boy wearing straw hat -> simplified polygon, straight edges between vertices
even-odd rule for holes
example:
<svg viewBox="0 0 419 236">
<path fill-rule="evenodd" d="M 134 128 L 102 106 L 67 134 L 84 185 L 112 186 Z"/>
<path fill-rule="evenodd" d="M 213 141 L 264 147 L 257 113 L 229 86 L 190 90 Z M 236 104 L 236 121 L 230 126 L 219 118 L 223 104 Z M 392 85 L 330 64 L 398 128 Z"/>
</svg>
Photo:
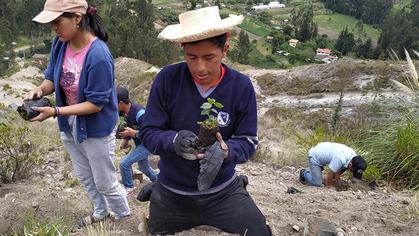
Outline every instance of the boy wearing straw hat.
<svg viewBox="0 0 419 236">
<path fill-rule="evenodd" d="M 232 15 L 224 20 L 220 18 L 218 7 L 209 7 L 179 14 L 180 24 L 168 26 L 159 34 L 159 38 L 182 44 L 185 62 L 169 65 L 163 68 L 154 80 L 147 105 L 148 109 L 144 116 L 143 124 L 140 130 L 140 136 L 144 145 L 154 153 L 160 155 L 159 167 L 160 171 L 158 182 L 144 188 L 138 198 L 142 200 L 150 200 L 149 230 L 154 234 L 170 234 L 193 228 L 200 225 L 211 225 L 226 232 L 244 235 L 271 235 L 270 227 L 266 225 L 266 220 L 246 190 L 247 177 L 235 175 L 235 165 L 246 162 L 254 152 L 258 143 L 257 134 L 257 114 L 255 93 L 250 78 L 230 68 L 221 62 L 228 50 L 228 35 L 232 28 L 242 22 L 243 16 Z M 202 153 L 198 154 L 195 146 L 199 127 L 197 122 L 206 119 L 201 113 L 201 105 L 211 97 L 225 106 L 218 111 L 219 134 L 217 132 L 217 140 Z M 213 179 L 204 177 L 214 175 Z"/>
</svg>

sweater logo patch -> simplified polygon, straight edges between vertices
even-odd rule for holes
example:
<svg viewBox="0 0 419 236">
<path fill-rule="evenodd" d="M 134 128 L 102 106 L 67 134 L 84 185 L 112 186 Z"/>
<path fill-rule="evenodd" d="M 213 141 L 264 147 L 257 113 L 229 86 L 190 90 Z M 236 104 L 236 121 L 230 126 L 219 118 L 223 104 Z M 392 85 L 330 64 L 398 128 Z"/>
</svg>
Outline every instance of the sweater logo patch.
<svg viewBox="0 0 419 236">
<path fill-rule="evenodd" d="M 226 112 L 220 111 L 217 116 L 217 120 L 219 124 L 220 127 L 225 127 L 229 124 L 230 120 L 230 117 L 228 113 Z"/>
</svg>

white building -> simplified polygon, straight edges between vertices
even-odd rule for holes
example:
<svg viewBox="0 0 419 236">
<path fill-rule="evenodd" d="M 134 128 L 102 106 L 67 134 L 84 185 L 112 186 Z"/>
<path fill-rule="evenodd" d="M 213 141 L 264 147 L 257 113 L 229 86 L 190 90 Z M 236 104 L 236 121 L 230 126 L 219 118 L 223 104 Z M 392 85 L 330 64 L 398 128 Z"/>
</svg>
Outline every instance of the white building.
<svg viewBox="0 0 419 236">
<path fill-rule="evenodd" d="M 271 2 L 268 4 L 269 8 L 273 9 L 274 8 L 284 8 L 285 6 L 285 5 L 278 2 L 279 1 L 273 1 L 275 2 Z"/>
<path fill-rule="evenodd" d="M 270 9 L 268 5 L 259 5 L 258 6 L 254 6 L 253 5 L 252 10 L 258 11 L 256 10 L 265 10 Z"/>
<path fill-rule="evenodd" d="M 255 6 L 252 7 L 252 10 L 256 10 L 254 11 L 261 10 L 265 10 L 279 8 L 284 8 L 285 6 L 285 5 L 280 3 L 277 1 L 273 2 L 271 2 L 267 5 L 262 4 Z"/>
</svg>

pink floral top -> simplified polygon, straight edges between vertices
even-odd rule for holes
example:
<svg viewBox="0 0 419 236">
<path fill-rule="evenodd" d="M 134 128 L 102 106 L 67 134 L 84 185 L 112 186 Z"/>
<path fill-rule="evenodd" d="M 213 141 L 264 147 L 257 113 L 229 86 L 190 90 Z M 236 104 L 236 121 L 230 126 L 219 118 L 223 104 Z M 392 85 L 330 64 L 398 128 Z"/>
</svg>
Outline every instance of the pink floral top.
<svg viewBox="0 0 419 236">
<path fill-rule="evenodd" d="M 65 94 L 66 100 L 67 105 L 72 105 L 77 104 L 78 84 L 86 55 L 92 43 L 96 38 L 95 38 L 87 45 L 82 49 L 78 51 L 74 51 L 70 48 L 68 43 L 65 52 L 60 81 L 60 85 L 63 90 Z"/>
</svg>

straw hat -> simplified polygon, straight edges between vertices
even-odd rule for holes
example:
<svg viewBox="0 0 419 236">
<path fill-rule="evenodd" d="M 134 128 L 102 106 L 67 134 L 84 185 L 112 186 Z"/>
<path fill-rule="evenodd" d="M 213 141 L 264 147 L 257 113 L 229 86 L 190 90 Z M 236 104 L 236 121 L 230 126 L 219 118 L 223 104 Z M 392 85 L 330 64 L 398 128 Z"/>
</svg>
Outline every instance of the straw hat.
<svg viewBox="0 0 419 236">
<path fill-rule="evenodd" d="M 234 26 L 241 24 L 244 18 L 242 15 L 231 15 L 227 18 L 221 19 L 218 6 L 208 7 L 186 12 L 179 15 L 179 20 L 180 24 L 170 25 L 165 28 L 158 36 L 158 38 L 168 40 L 179 43 L 184 43 L 198 41 L 204 39 L 213 37 L 231 31 Z"/>
</svg>

